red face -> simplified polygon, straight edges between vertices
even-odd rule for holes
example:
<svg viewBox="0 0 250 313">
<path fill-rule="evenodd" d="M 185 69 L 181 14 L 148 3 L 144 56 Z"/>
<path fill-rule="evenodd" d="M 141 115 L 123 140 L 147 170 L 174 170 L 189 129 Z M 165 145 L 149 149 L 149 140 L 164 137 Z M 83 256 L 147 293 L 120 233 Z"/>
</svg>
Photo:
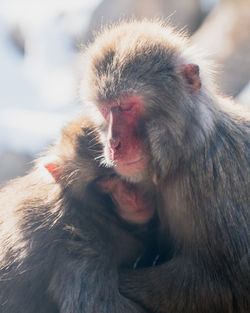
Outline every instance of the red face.
<svg viewBox="0 0 250 313">
<path fill-rule="evenodd" d="M 108 124 L 108 130 L 107 139 L 104 150 L 107 161 L 114 166 L 115 170 L 122 176 L 136 180 L 145 172 L 148 164 L 148 153 L 145 152 L 145 148 L 141 136 L 139 124 L 145 114 L 141 98 L 138 96 L 129 96 L 122 98 L 119 102 L 115 101 L 111 103 L 104 103 L 97 106 Z"/>
<path fill-rule="evenodd" d="M 122 181 L 119 177 L 115 176 L 104 178 L 97 181 L 98 185 L 104 193 L 109 193 L 113 200 L 115 205 L 116 213 L 123 219 L 128 222 L 139 224 L 143 224 L 148 223 L 153 216 L 155 211 L 155 202 L 152 196 L 148 196 L 148 194 L 145 194 L 134 185 Z"/>
</svg>

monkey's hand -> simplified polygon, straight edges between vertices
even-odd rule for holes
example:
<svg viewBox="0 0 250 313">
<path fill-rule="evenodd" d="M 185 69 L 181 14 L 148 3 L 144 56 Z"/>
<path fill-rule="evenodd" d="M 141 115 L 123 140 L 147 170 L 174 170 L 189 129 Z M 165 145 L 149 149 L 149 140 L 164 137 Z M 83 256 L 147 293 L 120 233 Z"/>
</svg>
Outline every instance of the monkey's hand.
<svg viewBox="0 0 250 313">
<path fill-rule="evenodd" d="M 161 293 L 158 293 L 159 288 L 160 287 L 156 285 L 161 285 L 160 280 L 158 282 L 155 273 L 155 267 L 149 267 L 145 268 L 141 268 L 132 270 L 123 270 L 119 271 L 119 289 L 122 294 L 143 306 L 151 311 L 152 310 L 156 312 L 158 311 L 158 305 L 161 301 Z"/>
</svg>

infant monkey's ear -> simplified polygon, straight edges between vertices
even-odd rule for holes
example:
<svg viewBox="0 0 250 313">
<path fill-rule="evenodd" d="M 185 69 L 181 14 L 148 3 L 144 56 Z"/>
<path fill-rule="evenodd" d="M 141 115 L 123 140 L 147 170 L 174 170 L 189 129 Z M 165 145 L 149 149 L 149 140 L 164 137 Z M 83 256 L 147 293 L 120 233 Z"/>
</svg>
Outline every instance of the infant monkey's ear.
<svg viewBox="0 0 250 313">
<path fill-rule="evenodd" d="M 52 176 L 55 180 L 57 182 L 59 182 L 62 176 L 62 174 L 59 164 L 53 163 L 48 163 L 43 166 L 47 169 L 47 170 Z"/>
</svg>

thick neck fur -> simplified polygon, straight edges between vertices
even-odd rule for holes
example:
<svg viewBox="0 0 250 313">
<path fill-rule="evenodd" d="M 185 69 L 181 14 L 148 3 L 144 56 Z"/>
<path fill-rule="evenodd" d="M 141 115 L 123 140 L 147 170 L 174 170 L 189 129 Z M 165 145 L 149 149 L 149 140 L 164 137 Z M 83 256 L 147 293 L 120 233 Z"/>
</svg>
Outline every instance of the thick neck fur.
<svg viewBox="0 0 250 313">
<path fill-rule="evenodd" d="M 245 236 L 247 243 L 247 230 L 249 226 L 245 221 L 250 219 L 243 217 L 250 212 L 246 205 L 249 201 L 250 177 L 249 167 L 250 163 L 249 151 L 250 143 L 250 123 L 246 116 L 237 115 L 224 110 L 220 104 L 216 104 L 210 111 L 210 119 L 207 123 L 204 116 L 199 120 L 200 131 L 203 137 L 199 137 L 200 145 L 189 147 L 184 141 L 182 149 L 187 151 L 186 155 L 175 169 L 174 173 L 163 175 L 164 179 L 158 183 L 162 186 L 161 196 L 165 207 L 159 213 L 162 219 L 171 227 L 169 231 L 177 242 L 190 242 L 186 248 L 187 254 L 195 247 L 197 256 L 199 253 L 199 249 L 206 248 L 210 250 L 210 244 L 218 242 L 218 249 L 221 249 L 221 242 L 245 242 L 240 240 L 240 236 Z M 247 251 L 248 246 L 243 246 L 236 251 L 222 251 L 218 253 L 225 256 L 232 253 L 236 263 Z M 240 231 L 236 229 L 240 222 L 241 227 L 239 238 L 234 237 Z M 210 225 L 214 225 L 213 232 L 210 232 Z M 202 108 L 200 114 L 204 113 Z M 223 229 L 227 229 L 226 233 Z"/>
</svg>

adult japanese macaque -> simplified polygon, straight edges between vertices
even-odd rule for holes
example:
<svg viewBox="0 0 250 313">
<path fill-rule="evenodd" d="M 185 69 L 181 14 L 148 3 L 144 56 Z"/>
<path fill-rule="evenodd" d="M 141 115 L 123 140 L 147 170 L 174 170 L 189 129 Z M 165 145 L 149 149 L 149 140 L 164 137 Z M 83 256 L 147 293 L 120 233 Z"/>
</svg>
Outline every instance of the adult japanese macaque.
<svg viewBox="0 0 250 313">
<path fill-rule="evenodd" d="M 122 23 L 103 31 L 87 49 L 85 55 L 86 64 L 84 70 L 86 74 L 82 82 L 82 93 L 91 104 L 104 147 L 105 162 L 127 181 L 144 183 L 150 179 L 157 185 L 158 199 L 158 210 L 161 226 L 161 247 L 171 251 L 170 260 L 158 266 L 120 273 L 120 289 L 124 295 L 140 303 L 147 309 L 154 312 L 177 313 L 245 313 L 250 312 L 250 269 L 249 258 L 250 236 L 250 151 L 250 122 L 249 113 L 242 112 L 228 100 L 221 97 L 213 86 L 207 66 L 189 45 L 188 39 L 162 23 L 147 21 L 140 22 L 134 21 Z"/>
<path fill-rule="evenodd" d="M 70 123 L 64 130 L 61 139 L 43 158 L 39 159 L 33 170 L 25 176 L 12 181 L 0 191 L 0 313 L 81 313 L 144 312 L 140 307 L 120 294 L 118 288 L 118 266 L 132 267 L 137 258 L 144 253 L 150 233 L 150 228 L 145 225 L 154 215 L 154 201 L 152 192 L 145 194 L 147 190 L 142 191 L 138 188 L 123 182 L 108 169 L 101 168 L 95 160 L 101 148 L 98 144 L 98 137 L 89 121 L 82 117 Z"/>
</svg>

